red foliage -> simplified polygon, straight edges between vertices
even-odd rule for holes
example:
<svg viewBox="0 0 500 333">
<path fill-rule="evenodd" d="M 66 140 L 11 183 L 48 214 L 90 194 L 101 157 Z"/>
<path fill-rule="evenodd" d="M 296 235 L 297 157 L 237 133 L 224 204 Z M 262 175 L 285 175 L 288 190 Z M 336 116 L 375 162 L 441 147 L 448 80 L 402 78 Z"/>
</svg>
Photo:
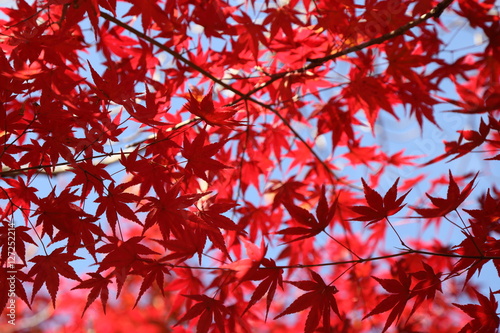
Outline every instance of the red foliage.
<svg viewBox="0 0 500 333">
<path fill-rule="evenodd" d="M 498 277 L 500 273 L 500 200 L 498 166 L 500 155 L 500 21 L 495 0 L 398 1 L 394 0 L 338 1 L 312 0 L 126 0 L 17 0 L 7 4 L 0 12 L 0 300 L 2 332 L 237 332 L 428 332 L 498 332 Z M 472 33 L 481 43 L 467 44 Z M 458 28 L 456 21 L 468 23 L 468 28 Z M 434 207 L 426 206 L 424 192 Z"/>
</svg>

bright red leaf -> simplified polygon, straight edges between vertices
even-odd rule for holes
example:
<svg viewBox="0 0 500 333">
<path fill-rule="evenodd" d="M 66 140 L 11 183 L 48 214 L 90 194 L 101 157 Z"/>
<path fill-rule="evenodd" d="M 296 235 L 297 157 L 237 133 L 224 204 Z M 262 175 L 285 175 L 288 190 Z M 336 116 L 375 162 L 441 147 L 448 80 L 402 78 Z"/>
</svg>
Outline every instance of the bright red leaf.
<svg viewBox="0 0 500 333">
<path fill-rule="evenodd" d="M 213 91 L 213 86 L 206 95 L 201 100 L 201 101 L 190 92 L 190 98 L 186 104 L 185 108 L 194 115 L 199 117 L 209 125 L 214 126 L 224 126 L 233 127 L 240 124 L 239 122 L 232 119 L 235 114 L 238 110 L 234 107 L 215 107 L 212 97 Z"/>
<path fill-rule="evenodd" d="M 330 316 L 331 310 L 340 317 L 341 317 L 334 294 L 338 293 L 338 289 L 332 285 L 326 285 L 324 281 L 319 274 L 311 270 L 309 270 L 312 280 L 304 281 L 285 281 L 288 283 L 308 292 L 300 296 L 281 313 L 274 318 L 276 319 L 282 316 L 305 310 L 310 308 L 304 331 L 306 333 L 310 333 L 314 332 L 320 323 L 321 318 L 323 318 L 323 327 L 325 328 L 330 326 Z"/>
<path fill-rule="evenodd" d="M 482 284 L 494 284 L 500 271 L 500 197 L 496 172 L 500 155 L 500 22 L 495 0 L 407 0 L 328 1 L 324 0 L 191 0 L 175 1 L 147 0 L 16 0 L 1 8 L 0 23 L 0 304 L 7 325 L 15 314 L 17 327 L 75 333 L 90 327 L 97 332 L 123 331 L 228 332 L 268 331 L 273 332 L 372 332 L 376 331 L 451 332 L 466 331 L 496 331 L 498 290 L 486 297 L 486 289 L 473 291 L 479 272 Z M 427 188 L 432 207 L 421 207 L 420 188 Z M 426 223 L 401 214 L 408 203 Z M 473 173 L 463 185 L 456 175 L 465 168 Z M 394 248 L 389 224 L 405 249 Z M 42 316 L 49 303 L 58 304 L 51 316 Z M 441 199 L 435 191 L 441 185 L 446 185 L 448 194 Z M 396 180 L 384 194 L 376 189 L 388 181 Z M 474 173 L 481 168 L 484 176 L 478 184 Z M 457 213 L 459 207 L 469 214 L 468 219 Z M 497 271 L 482 269 L 491 262 Z M 482 37 L 474 45 L 469 35 Z M 98 298 L 104 311 L 95 311 Z M 367 229 L 352 220 L 366 221 Z M 362 177 L 361 189 L 354 181 Z M 443 216 L 451 223 L 439 224 Z"/>
<path fill-rule="evenodd" d="M 205 173 L 215 173 L 223 169 L 230 168 L 230 167 L 212 158 L 224 146 L 225 142 L 220 142 L 204 145 L 207 138 L 206 131 L 201 131 L 192 142 L 186 136 L 184 139 L 184 148 L 181 155 L 186 158 L 188 161 L 185 168 L 190 171 L 195 175 L 207 181 L 211 178 Z"/>
</svg>

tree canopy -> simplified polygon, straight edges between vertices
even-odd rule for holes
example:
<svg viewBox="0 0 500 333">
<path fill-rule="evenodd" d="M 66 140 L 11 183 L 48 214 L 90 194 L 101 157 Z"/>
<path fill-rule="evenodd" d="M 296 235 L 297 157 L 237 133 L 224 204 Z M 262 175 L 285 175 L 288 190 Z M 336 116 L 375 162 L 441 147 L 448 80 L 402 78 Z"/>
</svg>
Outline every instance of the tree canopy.
<svg viewBox="0 0 500 333">
<path fill-rule="evenodd" d="M 2 332 L 124 332 L 132 329 L 144 332 L 474 332 L 499 332 L 500 220 L 499 160 L 500 154 L 500 15 L 495 0 L 335 0 L 17 0 L 0 13 L 0 219 L 0 325 Z"/>
</svg>

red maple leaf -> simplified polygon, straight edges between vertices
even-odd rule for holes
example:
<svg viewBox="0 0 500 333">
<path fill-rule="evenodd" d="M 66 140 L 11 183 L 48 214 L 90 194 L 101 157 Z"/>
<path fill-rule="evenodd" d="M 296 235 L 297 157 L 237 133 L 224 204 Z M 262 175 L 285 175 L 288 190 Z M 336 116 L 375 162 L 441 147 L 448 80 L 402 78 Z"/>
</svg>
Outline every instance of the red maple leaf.
<svg viewBox="0 0 500 333">
<path fill-rule="evenodd" d="M 461 329 L 459 333 L 465 333 L 469 332 L 480 333 L 490 333 L 497 332 L 500 325 L 500 318 L 496 311 L 498 307 L 498 304 L 492 291 L 490 289 L 490 296 L 489 298 L 474 290 L 475 293 L 480 305 L 473 304 L 459 305 L 461 304 L 451 303 L 455 306 L 459 308 L 474 319 L 469 322 Z"/>
<path fill-rule="evenodd" d="M 201 265 L 202 254 L 207 240 L 206 234 L 199 228 L 182 228 L 176 234 L 176 239 L 160 240 L 154 240 L 172 252 L 163 258 L 166 260 L 172 260 L 177 259 L 177 263 L 184 261 L 192 257 L 193 255 L 198 254 L 199 262 Z"/>
<path fill-rule="evenodd" d="M 68 223 L 63 230 L 59 230 L 58 232 L 52 240 L 54 242 L 62 241 L 67 239 L 67 244 L 66 248 L 67 252 L 73 254 L 81 247 L 85 247 L 95 260 L 96 258 L 95 247 L 96 239 L 94 235 L 99 239 L 105 235 L 99 225 L 92 223 L 97 219 L 93 218 L 85 218 L 75 219 Z"/>
<path fill-rule="evenodd" d="M 364 319 L 374 315 L 386 312 L 392 309 L 386 321 L 383 331 L 384 332 L 389 328 L 396 318 L 399 320 L 409 299 L 412 297 L 410 288 L 411 284 L 411 276 L 407 275 L 403 270 L 400 270 L 399 275 L 399 280 L 393 279 L 382 279 L 372 276 L 386 291 L 392 293 L 384 299 L 371 311 L 362 319 Z"/>
<path fill-rule="evenodd" d="M 256 281 L 262 280 L 262 282 L 256 287 L 254 292 L 251 297 L 247 306 L 243 312 L 242 316 L 267 293 L 266 302 L 266 321 L 267 319 L 268 313 L 278 285 L 283 291 L 283 269 L 278 269 L 274 260 L 272 259 L 263 258 L 260 262 L 264 268 L 259 268 L 255 270 L 250 270 L 243 279 L 246 279 Z"/>
<path fill-rule="evenodd" d="M 207 95 L 200 100 L 190 91 L 190 98 L 184 107 L 190 112 L 196 116 L 200 117 L 203 120 L 208 124 L 212 126 L 232 127 L 241 123 L 231 119 L 238 110 L 233 107 L 215 107 L 212 97 L 213 87 L 209 91 Z"/>
<path fill-rule="evenodd" d="M 101 263 L 96 273 L 102 272 L 110 268 L 114 268 L 117 282 L 117 298 L 120 293 L 124 282 L 127 275 L 130 271 L 133 265 L 142 259 L 139 255 L 144 255 L 159 254 L 142 244 L 138 244 L 145 238 L 140 236 L 133 237 L 125 241 L 123 241 L 115 237 L 107 236 L 110 241 L 110 243 L 104 245 L 97 250 L 99 253 L 108 253 Z"/>
<path fill-rule="evenodd" d="M 31 259 L 30 261 L 36 263 L 27 274 L 31 277 L 35 276 L 34 281 L 31 302 L 33 302 L 34 297 L 40 289 L 43 284 L 45 284 L 51 297 L 54 308 L 59 285 L 59 275 L 78 281 L 81 281 L 74 269 L 69 263 L 71 261 L 80 259 L 84 259 L 68 253 L 63 253 L 64 248 L 57 248 L 49 255 L 39 255 Z"/>
<path fill-rule="evenodd" d="M 482 257 L 488 257 L 499 258 L 500 250 L 500 241 L 490 235 L 490 230 L 481 223 L 473 222 L 469 227 L 469 231 L 461 230 L 465 237 L 465 238 L 460 244 L 453 247 L 454 252 L 462 256 L 455 264 L 450 274 L 456 274 L 460 272 L 466 271 L 467 273 L 465 280 L 466 285 L 476 272 L 480 273 L 483 266 L 491 260 L 491 258 L 486 259 Z M 500 273 L 500 259 L 492 259 L 493 263 L 497 269 Z"/>
<path fill-rule="evenodd" d="M 91 289 L 88 295 L 86 304 L 82 314 L 82 317 L 90 305 L 100 296 L 101 301 L 104 313 L 106 313 L 106 307 L 109 295 L 108 284 L 113 282 L 111 280 L 112 273 L 105 277 L 98 273 L 87 273 L 92 279 L 85 280 L 71 290 L 78 289 Z"/>
<path fill-rule="evenodd" d="M 184 210 L 192 205 L 202 197 L 211 192 L 207 192 L 182 195 L 178 196 L 181 190 L 181 182 L 179 181 L 166 191 L 157 192 L 157 198 L 151 197 L 144 198 L 148 201 L 140 208 L 136 211 L 141 212 L 149 212 L 145 220 L 143 232 L 145 232 L 155 224 L 159 226 L 163 239 L 167 241 L 172 233 L 177 236 L 180 232 L 180 228 L 187 223 L 190 211 Z"/>
<path fill-rule="evenodd" d="M 129 10 L 124 16 L 132 16 L 141 15 L 141 19 L 143 30 L 146 31 L 151 28 L 153 23 L 160 26 L 163 31 L 169 31 L 173 29 L 173 25 L 169 18 L 166 14 L 164 10 L 157 4 L 153 2 L 147 1 L 138 1 L 136 2 L 131 2 L 132 7 Z"/>
<path fill-rule="evenodd" d="M 33 282 L 31 278 L 24 272 L 22 271 L 23 265 L 17 264 L 13 264 L 6 267 L 0 267 L 0 311 L 2 313 L 9 300 L 13 300 L 12 293 L 14 290 L 16 296 L 23 300 L 26 305 L 31 309 L 31 306 L 26 294 L 24 287 L 26 284 L 26 282 Z"/>
<path fill-rule="evenodd" d="M 287 202 L 293 202 L 294 197 L 295 198 L 301 201 L 307 201 L 303 194 L 298 191 L 301 188 L 305 186 L 305 184 L 301 182 L 294 180 L 294 177 L 292 177 L 287 180 L 283 182 L 279 181 L 270 181 L 271 186 L 266 190 L 266 193 L 275 193 L 274 196 L 272 208 L 275 209 L 282 203 Z"/>
<path fill-rule="evenodd" d="M 242 231 L 240 227 L 235 224 L 231 219 L 226 216 L 222 215 L 224 213 L 238 205 L 233 201 L 223 201 L 215 202 L 218 195 L 215 195 L 205 201 L 205 205 L 199 211 L 197 215 L 208 224 L 213 226 L 219 228 L 226 230 L 233 230 Z"/>
<path fill-rule="evenodd" d="M 205 131 L 201 131 L 191 143 L 186 136 L 184 139 L 184 146 L 182 152 L 182 156 L 188 160 L 184 170 L 191 172 L 209 183 L 209 178 L 206 173 L 207 171 L 212 172 L 216 172 L 222 169 L 231 168 L 212 158 L 224 145 L 225 141 L 205 145 L 205 140 L 207 139 L 207 135 Z"/>
<path fill-rule="evenodd" d="M 461 203 L 469 196 L 473 189 L 474 182 L 479 173 L 479 171 L 461 192 L 452 175 L 451 170 L 449 170 L 449 184 L 446 199 L 434 197 L 426 193 L 427 197 L 431 200 L 432 204 L 438 208 L 420 208 L 412 207 L 413 211 L 414 210 L 423 217 L 428 218 L 444 216 L 452 211 L 456 210 Z"/>
<path fill-rule="evenodd" d="M 207 333 L 213 321 L 221 333 L 225 333 L 224 321 L 224 317 L 228 311 L 221 301 L 204 295 L 183 295 L 183 296 L 198 302 L 198 303 L 191 307 L 184 315 L 174 326 L 178 325 L 184 321 L 190 320 L 196 317 L 200 316 L 197 326 L 197 333 Z"/>
<path fill-rule="evenodd" d="M 96 86 L 95 93 L 101 98 L 105 100 L 109 99 L 119 104 L 123 105 L 129 112 L 132 108 L 131 99 L 134 93 L 133 83 L 133 78 L 129 76 L 120 76 L 117 70 L 108 69 L 102 77 L 96 72 L 89 62 L 89 66 L 93 80 Z"/>
<path fill-rule="evenodd" d="M 424 270 L 412 273 L 412 276 L 419 281 L 412 290 L 412 297 L 416 295 L 416 299 L 410 315 L 411 316 L 415 311 L 422 303 L 425 299 L 434 300 L 436 291 L 442 292 L 441 284 L 441 279 L 442 273 L 435 273 L 434 269 L 429 264 L 423 263 Z"/>
<path fill-rule="evenodd" d="M 5 197 L 9 199 L 9 201 L 5 209 L 5 213 L 9 214 L 19 208 L 23 211 L 23 217 L 27 223 L 29 214 L 25 213 L 30 209 L 31 203 L 39 201 L 35 193 L 39 190 L 35 188 L 30 186 L 20 177 L 16 179 L 2 178 L 3 181 L 7 183 L 10 187 L 8 188 L 0 188 L 0 199 Z"/>
<path fill-rule="evenodd" d="M 103 179 L 112 180 L 111 176 L 107 172 L 105 164 L 96 164 L 95 166 L 91 160 L 86 160 L 82 162 L 75 163 L 69 171 L 75 173 L 75 177 L 71 181 L 67 187 L 70 187 L 78 185 L 82 185 L 82 196 L 85 197 L 90 193 L 91 189 L 95 189 L 95 191 L 101 195 L 104 188 Z"/>
<path fill-rule="evenodd" d="M 317 219 L 308 211 L 305 209 L 286 201 L 283 203 L 292 218 L 300 224 L 306 227 L 290 227 L 277 232 L 278 234 L 289 235 L 303 235 L 285 243 L 288 243 L 312 237 L 322 232 L 330 223 L 334 217 L 338 201 L 338 197 L 329 209 L 325 194 L 325 187 L 323 186 L 321 191 L 321 195 L 316 212 Z"/>
<path fill-rule="evenodd" d="M 135 184 L 132 182 L 127 182 L 115 187 L 114 183 L 111 183 L 107 188 L 107 195 L 101 195 L 94 201 L 100 204 L 99 205 L 96 211 L 96 216 L 99 216 L 106 212 L 106 219 L 112 229 L 114 236 L 115 234 L 116 223 L 118 222 L 118 215 L 120 215 L 139 224 L 141 224 L 136 215 L 127 203 L 135 203 L 139 202 L 140 197 L 132 193 L 126 192 L 127 188 Z"/>
<path fill-rule="evenodd" d="M 29 227 L 21 226 L 11 228 L 6 220 L 3 220 L 2 223 L 3 224 L 0 228 L 0 247 L 1 249 L 0 266 L 4 263 L 7 257 L 9 252 L 13 252 L 9 248 L 9 236 L 15 235 L 14 249 L 16 254 L 23 262 L 26 265 L 25 257 L 26 253 L 25 242 L 28 242 L 36 246 L 36 244 L 28 232 L 30 229 Z"/>
<path fill-rule="evenodd" d="M 136 267 L 130 274 L 138 274 L 144 277 L 143 281 L 140 288 L 138 296 L 134 305 L 134 309 L 143 295 L 152 285 L 155 280 L 163 296 L 165 296 L 164 291 L 164 275 L 166 274 L 170 275 L 169 268 L 171 266 L 166 263 L 166 256 L 163 259 L 157 260 L 144 259 L 139 267 Z"/>
<path fill-rule="evenodd" d="M 305 333 L 313 333 L 320 322 L 321 318 L 323 318 L 323 327 L 326 328 L 330 326 L 330 312 L 331 310 L 340 317 L 341 317 L 334 295 L 339 291 L 334 285 L 326 285 L 325 283 L 319 274 L 311 270 L 309 270 L 312 280 L 304 281 L 284 281 L 308 292 L 300 296 L 281 313 L 274 318 L 276 319 L 286 315 L 302 311 L 310 307 L 310 310 L 305 325 Z"/>
<path fill-rule="evenodd" d="M 39 215 L 38 216 L 36 225 L 42 225 L 42 237 L 45 233 L 53 240 L 54 227 L 58 230 L 69 232 L 74 229 L 73 222 L 83 218 L 92 220 L 93 216 L 87 213 L 80 207 L 74 204 L 73 202 L 81 198 L 77 196 L 67 188 L 65 189 L 57 196 L 55 187 L 47 197 L 41 199 L 37 202 L 38 207 L 33 216 Z"/>
<path fill-rule="evenodd" d="M 406 204 L 402 205 L 403 201 L 411 190 L 407 191 L 405 194 L 398 198 L 397 197 L 397 185 L 399 181 L 399 177 L 387 192 L 383 198 L 379 193 L 368 186 L 362 177 L 365 196 L 368 206 L 352 206 L 351 210 L 361 215 L 350 220 L 363 221 L 369 221 L 368 225 L 376 222 L 395 214 L 401 210 Z"/>
</svg>

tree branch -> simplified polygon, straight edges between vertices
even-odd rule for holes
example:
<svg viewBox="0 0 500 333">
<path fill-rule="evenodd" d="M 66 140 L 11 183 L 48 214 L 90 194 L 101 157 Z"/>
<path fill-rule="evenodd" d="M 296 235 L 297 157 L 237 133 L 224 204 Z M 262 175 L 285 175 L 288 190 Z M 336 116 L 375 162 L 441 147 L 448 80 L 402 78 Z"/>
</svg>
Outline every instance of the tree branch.
<svg viewBox="0 0 500 333">
<path fill-rule="evenodd" d="M 270 111 L 277 116 L 299 141 L 303 143 L 314 157 L 325 169 L 329 175 L 339 182 L 352 187 L 353 185 L 345 181 L 338 176 L 333 171 L 319 156 L 301 135 L 295 130 L 287 119 L 281 115 L 279 111 L 274 108 L 270 105 L 262 102 L 254 98 L 248 93 L 246 94 L 234 88 L 230 85 L 217 78 L 210 73 L 181 55 L 178 52 L 174 51 L 158 41 L 152 38 L 123 22 L 104 12 L 101 12 L 101 17 L 119 26 L 132 33 L 138 37 L 143 39 L 171 55 L 176 59 L 184 63 L 199 72 L 199 73 L 232 92 L 240 97 L 239 101 L 246 100 L 258 105 Z M 236 104 L 236 101 L 231 104 Z"/>
<path fill-rule="evenodd" d="M 237 103 L 243 99 L 261 90 L 287 75 L 294 74 L 299 74 L 320 66 L 331 60 L 335 59 L 354 52 L 360 51 L 371 46 L 385 42 L 397 36 L 402 35 L 414 27 L 431 18 L 438 18 L 447 7 L 449 7 L 454 0 L 444 0 L 427 13 L 403 26 L 396 29 L 377 38 L 372 39 L 366 42 L 356 45 L 321 58 L 308 59 L 309 64 L 301 68 L 293 70 L 289 70 L 271 75 L 271 78 L 266 82 L 250 91 L 239 99 L 233 103 Z"/>
<path fill-rule="evenodd" d="M 67 172 L 72 169 L 71 162 L 61 162 L 61 163 L 46 165 L 30 166 L 26 165 L 18 169 L 13 169 L 6 166 L 2 166 L 0 177 L 13 177 L 24 172 L 29 170 L 40 169 L 40 173 L 49 173 L 44 170 L 46 168 L 53 168 L 51 174 L 59 174 Z M 156 135 L 153 134 L 142 140 L 128 145 L 119 153 L 112 153 L 100 155 L 92 157 L 83 158 L 75 161 L 76 163 L 88 160 L 93 160 L 94 165 L 107 165 L 115 163 L 119 161 L 121 157 L 121 153 L 129 154 L 135 151 L 136 147 L 148 140 L 154 139 Z M 200 118 L 196 117 L 195 118 L 184 121 L 166 130 L 166 132 L 174 131 L 200 120 Z M 150 143 L 152 144 L 145 145 L 139 148 L 140 151 L 155 143 Z"/>
<path fill-rule="evenodd" d="M 365 258 L 341 261 L 313 264 L 306 264 L 286 265 L 271 267 L 259 267 L 259 269 L 289 269 L 306 268 L 328 266 L 332 266 L 348 264 L 356 264 L 386 259 L 414 254 L 418 254 L 430 256 L 435 256 L 448 257 L 460 259 L 492 260 L 500 260 L 500 257 L 496 256 L 475 256 L 463 255 L 448 253 L 431 252 L 419 250 L 410 250 L 408 251 L 380 256 Z M 229 268 L 214 267 L 202 266 L 175 265 L 171 267 L 206 270 L 232 270 Z"/>
</svg>

